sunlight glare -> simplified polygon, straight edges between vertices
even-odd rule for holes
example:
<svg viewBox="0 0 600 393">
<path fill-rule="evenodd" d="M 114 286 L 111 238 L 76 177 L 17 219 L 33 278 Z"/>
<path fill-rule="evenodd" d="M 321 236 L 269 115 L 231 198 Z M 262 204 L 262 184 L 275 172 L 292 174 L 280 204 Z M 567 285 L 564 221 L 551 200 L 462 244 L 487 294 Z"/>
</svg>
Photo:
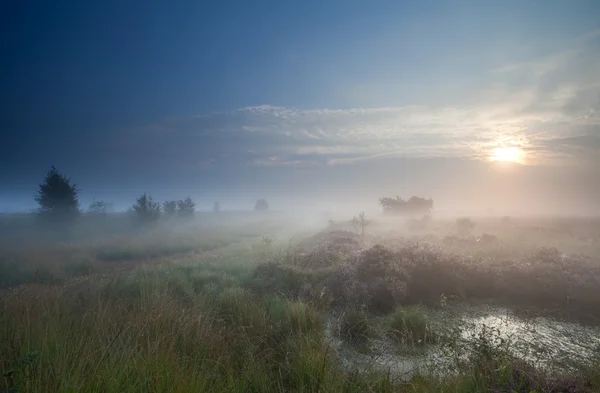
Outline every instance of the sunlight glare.
<svg viewBox="0 0 600 393">
<path fill-rule="evenodd" d="M 523 151 L 516 147 L 507 147 L 503 148 L 499 147 L 494 150 L 492 155 L 490 158 L 491 161 L 497 161 L 510 162 L 521 163 L 523 159 Z"/>
</svg>

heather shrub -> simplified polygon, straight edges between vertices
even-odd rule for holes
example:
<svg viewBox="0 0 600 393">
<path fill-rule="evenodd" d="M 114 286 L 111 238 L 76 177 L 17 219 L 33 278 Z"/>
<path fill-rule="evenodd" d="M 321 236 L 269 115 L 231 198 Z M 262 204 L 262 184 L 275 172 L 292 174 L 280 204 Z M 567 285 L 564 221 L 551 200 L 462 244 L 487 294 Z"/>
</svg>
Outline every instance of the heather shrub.
<svg viewBox="0 0 600 393">
<path fill-rule="evenodd" d="M 408 278 L 408 272 L 399 264 L 395 254 L 379 244 L 359 254 L 356 264 L 342 266 L 335 271 L 330 282 L 330 287 L 335 298 L 344 303 L 353 303 L 367 305 L 371 310 L 379 312 L 389 312 L 400 302 L 404 300 L 406 293 L 406 282 Z"/>
<path fill-rule="evenodd" d="M 338 266 L 347 263 L 352 263 L 362 248 L 360 241 L 360 237 L 355 233 L 337 230 L 322 232 L 305 240 L 298 245 L 292 255 L 291 264 L 298 267 L 308 269 L 319 269 Z"/>
</svg>

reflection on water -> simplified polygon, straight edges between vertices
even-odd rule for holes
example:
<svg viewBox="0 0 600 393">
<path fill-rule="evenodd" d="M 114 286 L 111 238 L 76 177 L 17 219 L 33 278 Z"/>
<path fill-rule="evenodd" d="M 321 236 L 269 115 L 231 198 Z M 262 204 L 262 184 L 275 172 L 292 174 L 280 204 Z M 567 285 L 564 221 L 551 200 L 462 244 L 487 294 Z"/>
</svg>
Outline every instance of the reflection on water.
<svg viewBox="0 0 600 393">
<path fill-rule="evenodd" d="M 494 337 L 509 340 L 511 353 L 540 367 L 565 370 L 573 370 L 579 365 L 585 364 L 600 354 L 600 328 L 580 325 L 576 323 L 563 322 L 543 317 L 525 316 L 521 313 L 517 314 L 505 308 L 486 306 L 468 306 L 462 305 L 431 314 L 432 325 L 439 327 L 453 326 L 460 329 L 460 340 L 466 343 L 476 338 L 483 328 L 494 332 Z M 337 353 L 343 367 L 351 372 L 376 370 L 388 372 L 397 378 L 408 378 L 417 370 L 428 371 L 451 370 L 452 360 L 447 357 L 439 347 L 430 346 L 417 353 L 413 350 L 407 350 L 384 338 L 373 339 L 359 349 L 344 342 L 335 335 L 335 322 L 329 319 L 326 329 L 326 335 L 331 346 Z"/>
<path fill-rule="evenodd" d="M 578 364 L 584 364 L 597 355 L 600 348 L 600 329 L 572 323 L 563 322 L 541 317 L 526 319 L 516 315 L 505 309 L 488 309 L 487 315 L 476 316 L 475 310 L 469 313 L 471 317 L 462 319 L 468 328 L 463 331 L 463 338 L 467 338 L 473 331 L 477 331 L 484 325 L 498 330 L 503 338 L 510 339 L 513 351 L 518 356 L 542 367 L 554 367 L 569 369 Z"/>
</svg>

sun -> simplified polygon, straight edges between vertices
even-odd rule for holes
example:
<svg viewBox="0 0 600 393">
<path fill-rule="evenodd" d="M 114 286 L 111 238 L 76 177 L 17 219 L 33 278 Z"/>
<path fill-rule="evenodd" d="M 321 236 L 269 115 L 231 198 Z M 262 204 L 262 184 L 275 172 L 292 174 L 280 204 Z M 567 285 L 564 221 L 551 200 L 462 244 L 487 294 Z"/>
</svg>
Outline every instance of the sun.
<svg viewBox="0 0 600 393">
<path fill-rule="evenodd" d="M 524 155 L 522 150 L 516 147 L 500 147 L 495 149 L 494 149 L 493 153 L 490 158 L 491 161 L 499 161 L 508 162 L 521 163 Z"/>
</svg>

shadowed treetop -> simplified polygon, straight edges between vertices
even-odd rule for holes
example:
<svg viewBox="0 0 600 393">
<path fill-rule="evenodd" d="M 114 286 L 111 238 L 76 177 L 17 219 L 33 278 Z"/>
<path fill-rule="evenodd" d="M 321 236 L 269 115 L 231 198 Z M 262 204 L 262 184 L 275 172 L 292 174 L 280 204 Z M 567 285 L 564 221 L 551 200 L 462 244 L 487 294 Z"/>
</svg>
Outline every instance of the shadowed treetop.
<svg viewBox="0 0 600 393">
<path fill-rule="evenodd" d="M 40 215 L 53 221 L 60 220 L 67 220 L 72 219 L 79 215 L 78 189 L 71 179 L 62 174 L 53 166 L 46 175 L 43 183 L 39 185 L 39 190 L 34 199 L 38 203 L 39 207 L 37 211 Z"/>
</svg>

